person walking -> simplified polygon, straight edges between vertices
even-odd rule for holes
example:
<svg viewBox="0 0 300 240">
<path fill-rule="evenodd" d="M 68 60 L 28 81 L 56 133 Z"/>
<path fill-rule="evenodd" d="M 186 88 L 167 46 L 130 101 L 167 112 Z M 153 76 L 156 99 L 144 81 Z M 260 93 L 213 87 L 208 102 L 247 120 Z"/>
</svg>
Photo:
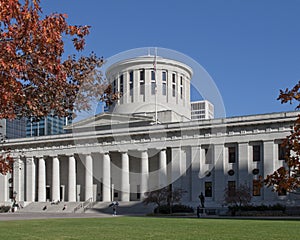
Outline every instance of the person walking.
<svg viewBox="0 0 300 240">
<path fill-rule="evenodd" d="M 117 201 L 112 202 L 109 206 L 110 207 L 112 207 L 113 212 L 113 216 L 116 216 L 117 214 L 117 208 L 119 204 Z"/>
</svg>

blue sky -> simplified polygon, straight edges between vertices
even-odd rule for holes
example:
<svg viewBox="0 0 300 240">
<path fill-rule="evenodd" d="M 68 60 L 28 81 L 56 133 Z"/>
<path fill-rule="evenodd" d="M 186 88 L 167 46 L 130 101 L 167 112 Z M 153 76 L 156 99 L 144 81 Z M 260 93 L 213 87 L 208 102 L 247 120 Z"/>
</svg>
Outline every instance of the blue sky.
<svg viewBox="0 0 300 240">
<path fill-rule="evenodd" d="M 276 100 L 280 89 L 293 86 L 300 78 L 300 1 L 294 0 L 285 1 L 279 0 L 161 0 L 146 1 L 142 0 L 112 0 L 108 1 L 96 0 L 42 0 L 42 6 L 45 13 L 55 12 L 68 13 L 68 22 L 72 24 L 92 26 L 91 32 L 87 40 L 87 45 L 84 54 L 93 51 L 99 56 L 106 58 L 130 49 L 153 46 L 171 49 L 187 55 L 203 66 L 213 79 L 221 94 L 223 99 L 227 116 L 234 116 L 294 110 L 295 105 L 282 105 Z"/>
</svg>

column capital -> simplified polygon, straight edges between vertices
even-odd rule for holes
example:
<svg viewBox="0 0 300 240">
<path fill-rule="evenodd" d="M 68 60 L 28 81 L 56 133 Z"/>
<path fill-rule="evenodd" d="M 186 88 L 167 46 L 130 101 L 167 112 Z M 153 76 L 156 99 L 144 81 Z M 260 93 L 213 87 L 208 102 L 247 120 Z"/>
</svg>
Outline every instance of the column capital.
<svg viewBox="0 0 300 240">
<path fill-rule="evenodd" d="M 146 148 L 138 148 L 137 151 L 142 152 L 148 152 L 148 149 Z"/>
<path fill-rule="evenodd" d="M 128 153 L 128 150 L 121 150 L 117 151 L 122 154 L 125 153 L 129 154 Z"/>
<path fill-rule="evenodd" d="M 155 150 L 162 151 L 166 151 L 166 148 L 162 148 L 156 147 Z"/>
</svg>

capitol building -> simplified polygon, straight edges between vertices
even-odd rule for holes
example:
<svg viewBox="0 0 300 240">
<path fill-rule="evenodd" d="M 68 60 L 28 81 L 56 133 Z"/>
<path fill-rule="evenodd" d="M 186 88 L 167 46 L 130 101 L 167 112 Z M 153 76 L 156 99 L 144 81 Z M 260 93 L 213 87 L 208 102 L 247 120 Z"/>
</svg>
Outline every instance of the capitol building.
<svg viewBox="0 0 300 240">
<path fill-rule="evenodd" d="M 17 201 L 25 207 L 30 204 L 60 201 L 67 203 L 77 203 L 86 201 L 97 202 L 110 202 L 115 200 L 122 202 L 138 202 L 144 198 L 144 193 L 167 186 L 187 190 L 181 201 L 185 204 L 195 206 L 199 204 L 199 194 L 203 192 L 208 207 L 220 207 L 224 205 L 224 188 L 233 188 L 243 184 L 250 185 L 253 205 L 274 204 L 295 205 L 300 203 L 297 196 L 291 194 L 279 195 L 271 189 L 259 184 L 259 176 L 265 177 L 284 164 L 281 142 L 290 132 L 290 128 L 297 117 L 298 112 L 286 112 L 223 118 L 213 118 L 213 105 L 206 100 L 202 101 L 198 110 L 195 104 L 191 110 L 191 80 L 194 72 L 191 67 L 180 61 L 158 56 L 146 55 L 119 61 L 109 66 L 106 72 L 106 76 L 112 86 L 114 92 L 119 92 L 122 97 L 105 111 L 67 126 L 65 134 L 12 139 L 3 144 L 2 148 L 9 147 L 15 160 L 12 174 L 0 175 L 0 205 L 10 203 L 14 192 Z M 207 113 L 200 117 L 193 117 L 191 113 L 198 114 Z"/>
</svg>

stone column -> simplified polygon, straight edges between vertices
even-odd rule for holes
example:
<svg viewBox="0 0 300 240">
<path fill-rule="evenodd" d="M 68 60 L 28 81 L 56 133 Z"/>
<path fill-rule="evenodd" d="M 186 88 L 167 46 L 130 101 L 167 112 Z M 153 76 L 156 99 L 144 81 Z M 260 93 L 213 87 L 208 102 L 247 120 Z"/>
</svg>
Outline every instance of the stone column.
<svg viewBox="0 0 300 240">
<path fill-rule="evenodd" d="M 87 154 L 85 158 L 85 200 L 87 200 L 91 198 L 93 198 L 93 160 L 91 154 Z"/>
<path fill-rule="evenodd" d="M 36 168 L 35 161 L 33 157 L 27 157 L 26 162 L 26 201 L 30 202 L 34 202 L 35 201 L 36 191 Z"/>
<path fill-rule="evenodd" d="M 4 203 L 9 200 L 8 197 L 8 184 L 9 186 L 8 181 L 10 180 L 7 180 L 11 177 L 10 174 L 5 174 L 7 175 L 0 175 L 0 193 L 1 191 L 0 198 L 0 202 L 3 203 Z"/>
<path fill-rule="evenodd" d="M 39 161 L 38 178 L 38 201 L 41 202 L 46 202 L 46 170 L 45 159 L 43 157 L 39 157 Z"/>
<path fill-rule="evenodd" d="M 140 187 L 141 199 L 144 199 L 145 194 L 148 190 L 149 172 L 149 162 L 147 150 L 145 150 L 141 152 L 141 182 Z"/>
<path fill-rule="evenodd" d="M 239 180 L 237 185 L 244 184 L 245 184 L 245 180 L 246 181 L 248 185 L 250 183 L 251 186 L 252 182 L 252 178 L 250 178 L 249 169 L 249 143 L 247 142 L 243 143 L 238 143 L 238 168 L 236 172 L 237 175 L 238 173 L 238 178 Z"/>
<path fill-rule="evenodd" d="M 122 152 L 121 155 L 122 164 L 121 177 L 121 201 L 129 201 L 130 197 L 130 193 L 129 176 L 129 157 L 127 152 Z"/>
<path fill-rule="evenodd" d="M 60 201 L 60 164 L 59 160 L 57 156 L 56 156 L 52 158 L 52 201 Z"/>
<path fill-rule="evenodd" d="M 213 200 L 217 201 L 224 198 L 224 190 L 227 186 L 227 183 L 225 175 L 224 158 L 224 153 L 225 149 L 224 144 L 215 144 L 214 146 L 214 150 L 213 154 L 215 163 L 214 173 L 213 178 L 214 176 L 213 187 Z"/>
<path fill-rule="evenodd" d="M 178 188 L 182 188 L 180 180 L 180 178 L 182 175 L 182 168 L 181 163 L 182 165 L 181 158 L 181 148 L 179 147 L 173 147 L 171 150 L 171 160 L 172 158 L 171 167 L 171 182 L 173 187 Z"/>
<path fill-rule="evenodd" d="M 68 178 L 68 201 L 71 202 L 76 202 L 76 161 L 74 156 L 69 156 L 69 161 Z"/>
<path fill-rule="evenodd" d="M 159 188 L 162 188 L 167 186 L 167 164 L 166 149 L 162 149 L 159 153 L 159 184 Z"/>
<path fill-rule="evenodd" d="M 191 168 L 191 188 L 192 192 L 191 193 L 191 197 L 192 201 L 197 201 L 198 203 L 199 197 L 198 199 L 199 193 L 203 192 L 204 194 L 204 184 L 205 180 L 204 175 L 205 177 L 204 171 L 205 173 L 204 166 L 205 166 L 203 162 L 205 162 L 203 160 L 202 153 L 205 154 L 205 150 L 203 148 L 203 152 L 200 146 L 191 146 L 191 161 L 192 159 Z"/>
<path fill-rule="evenodd" d="M 275 171 L 275 167 L 274 164 L 277 159 L 278 162 L 278 157 L 276 160 L 275 157 L 275 148 L 274 141 L 272 140 L 268 141 L 264 141 L 263 144 L 263 178 L 266 178 L 267 175 L 272 173 Z M 275 200 L 276 194 L 277 193 L 272 192 L 272 188 L 263 187 L 263 200 L 267 201 L 271 201 Z"/>
<path fill-rule="evenodd" d="M 16 201 L 20 201 L 21 199 L 22 192 L 21 184 L 23 183 L 21 178 L 22 178 L 21 174 L 22 160 L 21 161 L 20 157 L 16 157 L 13 164 L 13 191 L 17 193 L 16 197 Z"/>
<path fill-rule="evenodd" d="M 110 161 L 110 157 L 108 153 L 104 153 L 103 158 L 103 193 L 102 192 L 103 197 L 103 201 L 106 202 L 110 202 L 111 200 L 111 170 Z"/>
</svg>

